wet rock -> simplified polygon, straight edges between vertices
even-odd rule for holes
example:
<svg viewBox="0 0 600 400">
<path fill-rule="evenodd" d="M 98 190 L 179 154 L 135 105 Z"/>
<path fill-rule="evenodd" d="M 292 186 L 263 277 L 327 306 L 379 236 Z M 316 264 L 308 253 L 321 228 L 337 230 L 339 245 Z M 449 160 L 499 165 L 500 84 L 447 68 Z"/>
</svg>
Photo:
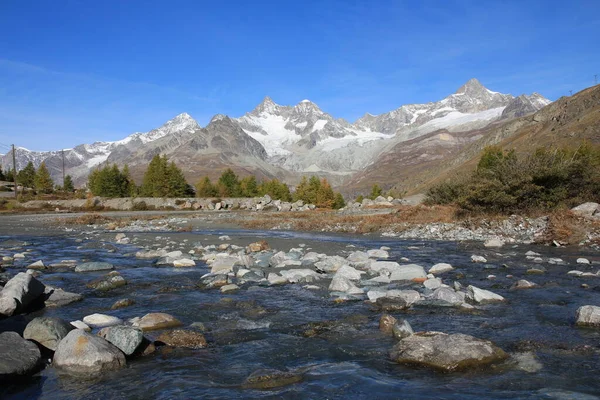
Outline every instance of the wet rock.
<svg viewBox="0 0 600 400">
<path fill-rule="evenodd" d="M 136 303 L 135 302 L 135 301 L 131 299 L 127 298 L 126 299 L 122 299 L 118 300 L 111 306 L 111 310 L 114 310 L 128 307 Z"/>
<path fill-rule="evenodd" d="M 347 265 L 344 265 L 338 269 L 334 276 L 344 277 L 345 278 L 352 281 L 359 281 L 361 278 L 361 271 L 359 271 L 352 267 Z"/>
<path fill-rule="evenodd" d="M 234 292 L 240 289 L 238 285 L 232 284 L 227 284 L 229 285 L 222 286 L 220 289 L 221 293 L 229 293 Z"/>
<path fill-rule="evenodd" d="M 392 336 L 393 325 L 397 323 L 397 322 L 396 318 L 388 314 L 384 314 L 380 317 L 379 324 L 379 329 L 383 334 Z"/>
<path fill-rule="evenodd" d="M 308 281 L 309 279 L 313 280 L 317 280 L 321 279 L 321 275 L 314 271 L 309 269 L 292 269 L 288 270 L 284 270 L 278 271 L 280 275 L 289 281 L 289 282 L 294 283 L 304 281 Z"/>
<path fill-rule="evenodd" d="M 431 267 L 428 272 L 431 274 L 436 275 L 451 271 L 454 269 L 450 264 L 444 263 L 438 263 Z"/>
<path fill-rule="evenodd" d="M 181 251 L 172 251 L 159 258 L 155 263 L 156 266 L 173 266 L 174 262 L 181 259 L 185 258 L 185 257 Z"/>
<path fill-rule="evenodd" d="M 179 347 L 195 349 L 207 347 L 207 343 L 205 337 L 200 333 L 194 331 L 186 330 L 182 330 L 173 330 L 162 333 L 156 340 L 156 342 L 164 343 L 169 346 L 175 347 Z"/>
<path fill-rule="evenodd" d="M 267 250 L 271 249 L 270 248 L 267 242 L 263 240 L 258 242 L 250 243 L 247 247 L 247 251 L 250 252 L 259 252 Z"/>
<path fill-rule="evenodd" d="M 510 290 L 516 290 L 527 289 L 536 288 L 538 285 L 532 282 L 525 280 L 519 280 L 511 286 Z"/>
<path fill-rule="evenodd" d="M 195 261 L 191 259 L 187 258 L 183 258 L 181 259 L 176 260 L 173 262 L 173 266 L 177 268 L 186 267 L 195 267 L 196 265 Z"/>
<path fill-rule="evenodd" d="M 215 274 L 211 273 L 210 275 L 207 275 L 201 278 L 201 286 L 206 289 L 219 288 L 228 284 L 229 284 L 229 280 L 226 274 L 219 273 Z M 245 281 L 250 273 L 244 275 Z"/>
<path fill-rule="evenodd" d="M 235 256 L 223 255 L 225 256 L 220 256 L 215 259 L 211 264 L 211 273 L 215 274 L 216 273 L 226 273 L 232 271 L 234 266 L 242 264 L 239 257 Z"/>
<path fill-rule="evenodd" d="M 425 280 L 427 275 L 425 271 L 422 266 L 414 264 L 408 264 L 406 265 L 401 265 L 400 268 L 395 270 L 391 272 L 390 279 L 392 281 L 408 281 Z"/>
<path fill-rule="evenodd" d="M 243 388 L 250 389 L 263 390 L 272 389 L 289 385 L 303 381 L 303 376 L 300 374 L 292 372 L 269 369 L 262 369 L 254 372 L 248 377 L 242 385 Z"/>
<path fill-rule="evenodd" d="M 100 291 L 107 291 L 115 289 L 123 286 L 127 284 L 126 280 L 116 271 L 114 271 L 104 276 L 89 282 L 86 286 L 89 288 L 94 289 Z"/>
<path fill-rule="evenodd" d="M 435 302 L 444 303 L 450 306 L 455 306 L 459 305 L 464 302 L 464 296 L 455 291 L 450 288 L 444 287 L 440 287 L 433 292 L 429 299 Z"/>
<path fill-rule="evenodd" d="M 12 380 L 19 377 L 28 376 L 36 373 L 41 366 L 42 360 L 40 351 L 34 343 L 24 339 L 17 332 L 5 332 L 0 334 L 0 382 Z"/>
<path fill-rule="evenodd" d="M 105 262 L 86 262 L 88 263 L 83 263 L 76 266 L 75 268 L 75 272 L 85 272 L 98 271 L 111 270 L 115 268 L 112 264 Z"/>
<path fill-rule="evenodd" d="M 426 332 L 412 335 L 401 340 L 396 344 L 391 352 L 391 358 L 398 363 L 412 365 L 430 367 L 448 372 L 481 366 L 507 359 L 506 353 L 491 342 L 463 334 L 448 334 L 437 332 Z"/>
<path fill-rule="evenodd" d="M 367 292 L 367 296 L 368 298 L 371 302 L 375 302 L 378 298 L 385 297 L 387 293 L 387 291 L 382 289 L 372 289 Z"/>
<path fill-rule="evenodd" d="M 496 238 L 495 239 L 491 239 L 487 240 L 484 244 L 485 247 L 490 248 L 499 248 L 503 246 L 504 246 L 505 242 L 501 240 Z"/>
<path fill-rule="evenodd" d="M 23 272 L 20 272 L 6 283 L 0 294 L 0 315 L 10 316 L 16 313 L 25 311 L 30 305 L 44 294 L 45 286 L 38 280 L 31 275 Z"/>
<path fill-rule="evenodd" d="M 379 249 L 373 249 L 367 251 L 367 254 L 369 258 L 381 259 L 385 259 L 389 258 L 389 254 L 387 251 Z"/>
<path fill-rule="evenodd" d="M 342 292 L 350 294 L 362 294 L 363 290 L 354 285 L 347 277 L 335 275 L 333 278 L 329 288 L 330 291 Z"/>
<path fill-rule="evenodd" d="M 402 298 L 398 297 L 396 298 L 380 297 L 375 302 L 379 309 L 386 312 L 394 312 L 407 310 L 410 306 L 406 300 Z"/>
<path fill-rule="evenodd" d="M 143 259 L 151 259 L 163 257 L 168 253 L 164 250 L 149 250 L 147 251 L 138 251 L 135 255 L 136 258 Z"/>
<path fill-rule="evenodd" d="M 38 260 L 40 261 L 37 261 L 28 265 L 27 268 L 29 269 L 33 269 L 42 270 L 46 268 L 42 260 Z"/>
<path fill-rule="evenodd" d="M 98 336 L 102 337 L 122 351 L 127 356 L 133 355 L 140 347 L 144 341 L 144 337 L 141 330 L 133 327 L 120 325 L 121 326 L 114 326 L 103 328 L 98 334 Z"/>
<path fill-rule="evenodd" d="M 400 290 L 394 289 L 386 291 L 386 297 L 390 299 L 401 299 L 405 301 L 408 306 L 410 306 L 415 303 L 419 301 L 421 297 L 418 291 L 412 290 Z"/>
<path fill-rule="evenodd" d="M 399 319 L 392 327 L 392 334 L 395 339 L 400 340 L 404 338 L 408 337 L 414 334 L 414 332 L 410 324 L 404 319 Z"/>
<path fill-rule="evenodd" d="M 56 317 L 36 317 L 28 324 L 23 333 L 23 338 L 25 339 L 32 340 L 50 350 L 55 351 L 58 344 L 74 327 L 66 321 Z"/>
<path fill-rule="evenodd" d="M 467 288 L 466 300 L 471 303 L 482 304 L 486 304 L 500 302 L 506 301 L 503 297 L 497 294 L 487 290 L 481 289 L 471 285 L 470 284 Z"/>
<path fill-rule="evenodd" d="M 83 322 L 89 326 L 93 328 L 100 328 L 117 325 L 123 324 L 122 320 L 116 317 L 108 315 L 96 313 L 87 316 L 83 318 Z"/>
<path fill-rule="evenodd" d="M 524 371 L 530 373 L 534 373 L 538 372 L 543 369 L 543 365 L 539 362 L 533 352 L 526 352 L 522 353 L 515 353 L 511 355 L 511 360 L 514 364 L 516 369 Z"/>
<path fill-rule="evenodd" d="M 442 283 L 441 279 L 439 278 L 435 278 L 431 279 L 427 279 L 427 280 L 423 282 L 423 286 L 428 289 L 433 290 L 434 290 L 441 287 Z"/>
<path fill-rule="evenodd" d="M 126 366 L 126 362 L 124 354 L 117 347 L 100 337 L 92 335 L 82 330 L 77 329 L 70 332 L 59 344 L 54 355 L 53 364 L 56 368 L 78 375 L 85 374 L 95 374 L 106 371 L 119 369 Z"/>
<path fill-rule="evenodd" d="M 288 283 L 288 280 L 285 278 L 275 273 L 269 273 L 267 277 L 267 279 L 271 285 L 279 285 Z"/>
<path fill-rule="evenodd" d="M 180 321 L 171 315 L 164 313 L 150 313 L 145 315 L 141 318 L 133 323 L 133 326 L 140 328 L 143 331 L 149 331 L 170 328 L 181 326 L 182 324 Z"/>
<path fill-rule="evenodd" d="M 369 255 L 365 252 L 360 251 L 356 251 L 351 253 L 350 254 L 346 259 L 352 266 L 357 267 L 364 267 L 370 263 L 370 260 Z"/>
<path fill-rule="evenodd" d="M 576 260 L 577 264 L 584 264 L 589 265 L 590 263 L 590 261 L 588 259 L 584 258 L 579 258 Z"/>
<path fill-rule="evenodd" d="M 345 265 L 347 265 L 347 262 L 345 258 L 338 256 L 328 256 L 320 261 L 315 263 L 315 267 L 319 270 L 330 273 L 335 272 L 340 268 Z"/>
<path fill-rule="evenodd" d="M 84 296 L 80 294 L 65 291 L 62 289 L 49 286 L 46 286 L 45 293 L 46 299 L 44 303 L 46 307 L 60 307 L 76 302 L 83 300 Z"/>
<path fill-rule="evenodd" d="M 88 325 L 83 322 L 79 320 L 75 320 L 77 321 L 71 321 L 70 324 L 77 329 L 79 329 L 83 330 L 87 332 L 91 332 L 92 330 Z"/>
<path fill-rule="evenodd" d="M 474 263 L 486 263 L 487 261 L 487 259 L 481 256 L 476 255 L 472 255 L 471 257 L 471 261 Z"/>
<path fill-rule="evenodd" d="M 590 305 L 586 305 L 581 307 L 577 310 L 576 319 L 576 324 L 579 326 L 583 326 L 600 327 L 600 307 Z"/>
</svg>

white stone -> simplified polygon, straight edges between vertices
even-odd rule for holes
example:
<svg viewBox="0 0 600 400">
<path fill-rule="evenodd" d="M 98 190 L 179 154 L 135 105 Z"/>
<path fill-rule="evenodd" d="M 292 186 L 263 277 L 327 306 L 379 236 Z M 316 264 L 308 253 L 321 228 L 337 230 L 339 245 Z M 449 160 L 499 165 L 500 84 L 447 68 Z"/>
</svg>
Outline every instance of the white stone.
<svg viewBox="0 0 600 400">
<path fill-rule="evenodd" d="M 429 269 L 429 273 L 435 275 L 440 274 L 451 271 L 454 269 L 450 264 L 444 263 L 437 263 Z"/>
<path fill-rule="evenodd" d="M 490 239 L 485 242 L 484 245 L 485 247 L 490 248 L 498 248 L 504 246 L 505 242 L 499 239 L 495 238 L 494 239 Z"/>
<path fill-rule="evenodd" d="M 408 264 L 406 265 L 402 265 L 391 273 L 390 278 L 391 281 L 408 281 L 416 279 L 421 279 L 426 278 L 426 274 L 424 269 L 422 266 L 414 264 Z"/>
<path fill-rule="evenodd" d="M 482 256 L 474 255 L 471 256 L 471 261 L 475 263 L 486 263 L 487 261 L 487 259 Z"/>
<path fill-rule="evenodd" d="M 590 261 L 588 259 L 584 258 L 578 258 L 576 262 L 579 264 L 590 264 Z"/>
<path fill-rule="evenodd" d="M 382 297 L 386 297 L 387 291 L 379 289 L 372 289 L 367 292 L 367 296 L 371 302 L 375 302 L 377 299 Z"/>
<path fill-rule="evenodd" d="M 378 259 L 382 258 L 386 259 L 389 258 L 389 254 L 387 251 L 379 249 L 371 249 L 373 250 L 368 250 L 367 253 L 370 258 L 374 258 Z"/>
<path fill-rule="evenodd" d="M 174 267 L 192 267 L 196 266 L 196 265 L 195 261 L 190 259 L 183 258 L 174 261 L 173 264 Z"/>
<path fill-rule="evenodd" d="M 83 318 L 83 322 L 89 326 L 93 328 L 100 328 L 122 324 L 123 322 L 122 320 L 116 317 L 108 315 L 96 313 L 87 316 Z"/>
<path fill-rule="evenodd" d="M 221 293 L 228 293 L 233 292 L 237 290 L 239 290 L 239 286 L 235 284 L 227 284 L 229 285 L 222 286 L 220 289 Z"/>
<path fill-rule="evenodd" d="M 79 320 L 76 320 L 69 323 L 77 329 L 79 329 L 83 330 L 87 332 L 91 332 L 92 330 L 88 325 L 83 322 Z"/>
<path fill-rule="evenodd" d="M 470 285 L 467 289 L 466 299 L 473 303 L 482 304 L 498 302 L 502 302 L 506 300 L 501 296 L 497 294 L 490 291 L 478 288 L 474 286 Z"/>
<path fill-rule="evenodd" d="M 424 287 L 431 290 L 434 290 L 440 287 L 441 287 L 442 283 L 440 278 L 434 278 L 432 279 L 427 279 L 427 280 L 423 282 Z"/>
<path fill-rule="evenodd" d="M 288 280 L 285 278 L 275 273 L 269 273 L 267 279 L 271 285 L 279 285 L 288 283 Z"/>
</svg>

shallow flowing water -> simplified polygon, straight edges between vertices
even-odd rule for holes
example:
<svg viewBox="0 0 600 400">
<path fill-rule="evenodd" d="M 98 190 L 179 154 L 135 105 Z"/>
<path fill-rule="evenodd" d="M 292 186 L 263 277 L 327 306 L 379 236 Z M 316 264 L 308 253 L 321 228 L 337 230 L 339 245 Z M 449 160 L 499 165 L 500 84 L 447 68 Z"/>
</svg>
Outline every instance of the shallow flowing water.
<svg viewBox="0 0 600 400">
<path fill-rule="evenodd" d="M 42 259 L 46 265 L 67 259 L 112 262 L 128 282 L 127 286 L 101 294 L 85 288 L 86 283 L 106 273 L 45 272 L 40 278 L 44 283 L 86 295 L 84 301 L 53 309 L 48 308 L 26 316 L 57 316 L 70 321 L 98 312 L 117 316 L 125 320 L 152 312 L 165 312 L 176 316 L 188 328 L 194 323 L 203 323 L 210 346 L 205 349 L 160 349 L 154 354 L 129 361 L 125 369 L 87 380 L 61 375 L 50 366 L 26 382 L 3 387 L 0 397 L 13 398 L 65 399 L 278 398 L 328 399 L 337 398 L 501 399 L 508 398 L 593 398 L 600 393 L 600 381 L 597 377 L 600 366 L 600 330 L 574 327 L 576 309 L 583 304 L 600 305 L 600 278 L 577 278 L 566 275 L 572 269 L 596 272 L 600 265 L 585 266 L 576 264 L 576 257 L 585 256 L 595 262 L 600 261 L 599 254 L 576 249 L 508 245 L 498 250 L 485 249 L 478 243 L 428 242 L 389 240 L 374 237 L 231 230 L 178 233 L 127 234 L 142 244 L 174 242 L 170 248 L 188 251 L 197 240 L 204 245 L 220 243 L 218 235 L 229 234 L 234 244 L 244 244 L 265 238 L 274 249 L 287 251 L 303 243 L 314 251 L 345 256 L 351 251 L 389 246 L 392 259 L 406 257 L 427 269 L 435 263 L 448 262 L 457 269 L 442 275 L 444 283 L 450 284 L 455 280 L 499 293 L 509 301 L 505 304 L 484 306 L 473 313 L 444 307 L 420 306 L 394 316 L 407 319 L 415 331 L 440 331 L 448 333 L 463 333 L 490 340 L 511 354 L 531 352 L 541 365 L 539 371 L 527 372 L 510 362 L 477 370 L 449 374 L 399 365 L 388 359 L 394 340 L 378 331 L 379 311 L 365 301 L 334 303 L 327 290 L 308 290 L 297 284 L 278 286 L 244 286 L 236 293 L 224 295 L 218 290 L 201 290 L 194 286 L 209 268 L 200 261 L 195 269 L 155 268 L 150 260 L 138 260 L 133 255 L 139 246 L 101 242 L 96 234 L 68 234 L 51 237 L 38 236 L 0 237 L 0 242 L 15 238 L 31 243 L 24 248 L 33 250 L 21 264 L 7 270 L 14 273 L 31 262 Z M 291 370 L 303 376 L 301 382 L 270 390 L 247 389 L 241 385 L 251 373 L 261 369 Z M 337 320 L 335 325 L 306 338 L 307 323 Z M 517 279 L 527 279 L 541 285 L 537 289 L 508 291 Z M 134 299 L 136 305 L 118 310 L 109 310 L 114 301 L 126 297 Z M 540 253 L 545 262 L 535 263 L 524 256 L 529 249 Z M 488 264 L 475 264 L 470 261 L 471 254 L 485 255 Z M 561 257 L 566 265 L 552 265 L 546 262 L 549 257 Z M 530 267 L 545 268 L 545 274 L 527 275 Z M 0 255 L 12 255 L 16 251 L 0 247 Z M 497 275 L 495 280 L 487 279 L 490 274 Z"/>
</svg>

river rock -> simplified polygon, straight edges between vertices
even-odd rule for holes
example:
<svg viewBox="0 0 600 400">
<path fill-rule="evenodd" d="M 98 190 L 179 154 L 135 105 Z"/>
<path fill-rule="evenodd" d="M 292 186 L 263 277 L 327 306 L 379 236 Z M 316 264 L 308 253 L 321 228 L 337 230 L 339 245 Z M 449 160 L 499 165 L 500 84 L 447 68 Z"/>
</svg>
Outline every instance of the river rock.
<svg viewBox="0 0 600 400">
<path fill-rule="evenodd" d="M 434 290 L 441 287 L 442 286 L 442 282 L 440 278 L 430 278 L 423 282 L 423 286 L 428 289 L 433 290 Z"/>
<path fill-rule="evenodd" d="M 395 270 L 391 272 L 390 279 L 392 281 L 397 281 L 426 280 L 427 275 L 423 267 L 419 265 L 413 264 L 408 264 L 406 265 L 401 265 L 400 268 Z"/>
<path fill-rule="evenodd" d="M 92 330 L 89 326 L 82 321 L 78 320 L 74 321 L 71 321 L 70 324 L 77 329 L 79 329 L 83 330 L 87 332 L 91 332 Z"/>
<path fill-rule="evenodd" d="M 333 278 L 329 288 L 330 291 L 344 292 L 350 294 L 362 294 L 363 290 L 354 285 L 349 279 L 343 276 L 339 276 L 336 274 Z"/>
<path fill-rule="evenodd" d="M 398 363 L 412 365 L 429 367 L 449 372 L 485 365 L 507 359 L 507 354 L 491 342 L 463 334 L 447 334 L 439 332 L 426 332 L 412 335 L 401 340 L 396 344 L 391 352 L 391 358 Z"/>
<path fill-rule="evenodd" d="M 58 344 L 74 327 L 66 321 L 56 317 L 36 317 L 26 327 L 23 333 L 23 338 L 35 341 L 46 348 L 55 351 Z"/>
<path fill-rule="evenodd" d="M 183 258 L 181 259 L 176 260 L 173 262 L 173 266 L 177 268 L 184 267 L 195 267 L 196 265 L 195 261 L 191 259 L 187 258 Z"/>
<path fill-rule="evenodd" d="M 142 331 L 140 329 L 128 326 L 121 325 L 117 326 L 113 326 L 104 328 L 97 334 L 118 348 L 127 356 L 133 355 L 143 342 L 144 338 Z"/>
<path fill-rule="evenodd" d="M 144 331 L 149 331 L 169 328 L 181 326 L 182 324 L 180 321 L 171 315 L 164 313 L 150 313 L 145 315 L 133 324 L 134 326 L 138 327 Z"/>
<path fill-rule="evenodd" d="M 264 390 L 272 389 L 289 385 L 303 381 L 303 376 L 300 374 L 292 372 L 269 369 L 262 369 L 254 372 L 248 377 L 242 385 L 242 387 L 247 389 Z"/>
<path fill-rule="evenodd" d="M 285 278 L 275 273 L 269 273 L 267 277 L 267 279 L 271 285 L 279 285 L 288 283 L 288 280 Z"/>
<path fill-rule="evenodd" d="M 271 249 L 270 248 L 267 242 L 263 240 L 258 242 L 250 243 L 247 247 L 247 251 L 250 252 L 259 252 L 267 250 Z"/>
<path fill-rule="evenodd" d="M 240 288 L 238 285 L 234 284 L 227 284 L 229 285 L 225 285 L 220 288 L 221 293 L 229 293 L 234 292 L 240 289 Z"/>
<path fill-rule="evenodd" d="M 390 299 L 400 299 L 404 300 L 407 305 L 410 306 L 415 303 L 419 301 L 421 297 L 419 293 L 415 290 L 403 290 L 393 289 L 386 292 L 386 297 Z"/>
<path fill-rule="evenodd" d="M 123 308 L 128 307 L 136 303 L 135 302 L 135 301 L 131 299 L 127 298 L 126 299 L 122 299 L 118 300 L 111 306 L 111 310 L 114 310 Z"/>
<path fill-rule="evenodd" d="M 484 246 L 488 248 L 499 248 L 503 246 L 504 246 L 505 242 L 499 239 L 495 238 L 494 239 L 490 239 L 484 242 Z"/>
<path fill-rule="evenodd" d="M 589 265 L 590 263 L 590 261 L 588 259 L 584 258 L 577 258 L 576 262 L 578 263 L 576 264 L 584 264 Z"/>
<path fill-rule="evenodd" d="M 397 322 L 396 318 L 388 314 L 384 314 L 380 317 L 379 324 L 379 329 L 383 334 L 391 336 L 393 327 Z"/>
<path fill-rule="evenodd" d="M 9 381 L 16 378 L 33 374 L 40 368 L 42 361 L 40 350 L 33 342 L 23 339 L 17 332 L 4 332 L 0 334 L 0 382 Z"/>
<path fill-rule="evenodd" d="M 430 268 L 428 272 L 431 274 L 436 275 L 451 271 L 454 269 L 450 264 L 444 263 L 439 263 L 434 265 Z"/>
<path fill-rule="evenodd" d="M 529 289 L 537 287 L 538 285 L 532 282 L 522 279 L 523 280 L 519 280 L 512 285 L 510 289 L 510 290 L 514 290 Z"/>
<path fill-rule="evenodd" d="M 464 296 L 450 288 L 446 287 L 441 287 L 436 289 L 433 293 L 428 299 L 437 303 L 442 303 L 439 305 L 457 306 L 464 302 Z"/>
<path fill-rule="evenodd" d="M 86 262 L 88 263 L 83 263 L 76 266 L 75 268 L 75 272 L 84 272 L 99 271 L 110 270 L 114 269 L 114 267 L 111 263 L 105 262 Z"/>
<path fill-rule="evenodd" d="M 123 324 L 122 320 L 116 317 L 104 314 L 94 313 L 83 318 L 83 322 L 89 326 L 93 328 L 102 328 L 110 326 L 118 325 Z"/>
<path fill-rule="evenodd" d="M 393 324 L 392 329 L 392 334 L 395 339 L 400 340 L 404 338 L 408 337 L 414 334 L 414 332 L 409 322 L 404 319 L 400 319 Z"/>
<path fill-rule="evenodd" d="M 150 250 L 146 251 L 140 251 L 136 252 L 135 257 L 141 259 L 150 259 L 159 258 L 165 256 L 166 252 L 165 250 Z"/>
<path fill-rule="evenodd" d="M 27 268 L 29 269 L 33 269 L 42 270 L 46 268 L 42 260 L 38 260 L 40 261 L 37 261 L 28 265 Z"/>
<path fill-rule="evenodd" d="M 207 343 L 205 337 L 200 333 L 194 331 L 177 329 L 179 330 L 173 330 L 162 333 L 156 340 L 157 341 L 173 347 L 177 347 L 190 348 L 194 349 L 203 348 L 207 347 Z"/>
<path fill-rule="evenodd" d="M 486 263 L 487 261 L 487 259 L 485 257 L 476 255 L 472 255 L 471 257 L 471 261 L 474 263 Z"/>
<path fill-rule="evenodd" d="M 340 268 L 345 265 L 347 265 L 347 262 L 345 258 L 338 256 L 328 256 L 320 261 L 315 263 L 315 267 L 319 270 L 330 273 L 335 272 Z"/>
<path fill-rule="evenodd" d="M 578 308 L 576 316 L 577 319 L 576 324 L 580 326 L 587 326 L 600 327 L 600 307 L 591 305 L 586 305 Z"/>
<path fill-rule="evenodd" d="M 234 266 L 240 264 L 240 258 L 236 256 L 222 255 L 224 256 L 218 256 L 211 264 L 211 273 L 226 273 L 232 271 Z"/>
<path fill-rule="evenodd" d="M 503 297 L 497 294 L 487 290 L 481 289 L 471 285 L 470 284 L 467 288 L 466 300 L 472 303 L 481 304 L 486 304 L 500 302 L 506 301 Z"/>
<path fill-rule="evenodd" d="M 288 270 L 282 270 L 277 272 L 291 283 L 296 283 L 302 281 L 317 280 L 321 279 L 321 275 L 314 271 L 309 269 L 292 269 Z"/>
<path fill-rule="evenodd" d="M 88 283 L 86 286 L 93 289 L 100 291 L 108 291 L 123 286 L 127 284 L 126 280 L 116 271 L 114 271 L 104 276 L 99 278 L 98 278 Z"/>
<path fill-rule="evenodd" d="M 361 278 L 361 271 L 359 271 L 352 267 L 348 265 L 344 265 L 338 269 L 334 276 L 339 276 L 344 277 L 352 281 L 359 281 Z"/>
<path fill-rule="evenodd" d="M 60 288 L 51 287 L 46 285 L 45 292 L 46 299 L 44 303 L 46 307 L 60 307 L 76 302 L 83 300 L 84 296 L 80 294 L 76 293 L 67 292 Z"/>
<path fill-rule="evenodd" d="M 54 355 L 53 361 L 53 365 L 58 368 L 74 374 L 96 374 L 105 371 L 120 369 L 126 365 L 124 353 L 115 346 L 99 336 L 95 336 L 82 330 L 77 329 L 70 332 L 59 344 Z"/>
<path fill-rule="evenodd" d="M 369 258 L 382 259 L 382 258 L 385 259 L 389 258 L 389 254 L 387 251 L 379 249 L 374 249 L 366 251 Z"/>
<path fill-rule="evenodd" d="M 355 251 L 351 253 L 350 254 L 346 259 L 352 266 L 357 267 L 363 267 L 367 266 L 370 262 L 371 261 L 368 254 L 365 252 L 359 251 Z"/>
<path fill-rule="evenodd" d="M 403 298 L 399 297 L 394 298 L 384 297 L 379 297 L 375 302 L 379 309 L 385 312 L 397 312 L 407 310 L 410 306 L 407 301 Z"/>
<path fill-rule="evenodd" d="M 0 315 L 10 316 L 16 313 L 26 310 L 28 306 L 44 294 L 45 286 L 41 282 L 31 275 L 23 272 L 20 272 L 6 283 L 0 294 Z"/>
<path fill-rule="evenodd" d="M 206 289 L 219 288 L 226 285 L 230 283 L 229 280 L 228 275 L 222 273 L 218 273 L 214 274 L 212 273 L 207 275 L 206 275 L 201 278 L 201 285 Z M 244 274 L 244 279 L 247 280 L 249 275 L 252 273 Z"/>
</svg>

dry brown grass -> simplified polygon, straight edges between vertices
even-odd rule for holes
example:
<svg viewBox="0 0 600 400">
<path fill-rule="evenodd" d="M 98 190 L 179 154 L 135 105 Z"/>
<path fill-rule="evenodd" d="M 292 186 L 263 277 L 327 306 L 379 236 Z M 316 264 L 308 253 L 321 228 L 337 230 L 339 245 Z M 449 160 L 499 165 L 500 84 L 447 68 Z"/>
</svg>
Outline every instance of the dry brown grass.
<svg viewBox="0 0 600 400">
<path fill-rule="evenodd" d="M 548 224 L 548 228 L 545 235 L 542 239 L 543 242 L 548 243 L 555 241 L 564 245 L 572 245 L 580 243 L 587 238 L 587 233 L 595 230 L 600 229 L 600 223 L 583 218 L 576 215 L 567 210 L 557 210 L 548 215 L 549 219 Z"/>
<path fill-rule="evenodd" d="M 271 229 L 275 227 L 284 227 L 290 229 L 305 231 L 332 231 L 362 233 L 381 232 L 392 229 L 396 231 L 400 231 L 413 225 L 420 224 L 446 222 L 456 222 L 455 207 L 449 206 L 400 206 L 390 213 L 382 214 L 340 214 L 336 211 L 324 210 L 318 210 L 314 212 L 306 213 L 295 212 L 291 213 L 274 213 L 267 216 L 262 216 L 243 222 L 244 227 L 252 229 Z"/>
</svg>

